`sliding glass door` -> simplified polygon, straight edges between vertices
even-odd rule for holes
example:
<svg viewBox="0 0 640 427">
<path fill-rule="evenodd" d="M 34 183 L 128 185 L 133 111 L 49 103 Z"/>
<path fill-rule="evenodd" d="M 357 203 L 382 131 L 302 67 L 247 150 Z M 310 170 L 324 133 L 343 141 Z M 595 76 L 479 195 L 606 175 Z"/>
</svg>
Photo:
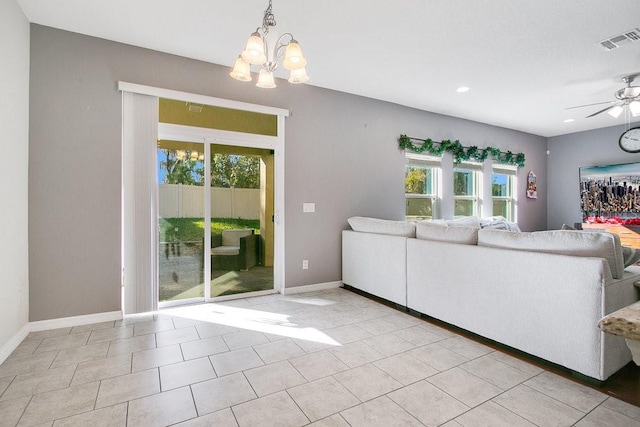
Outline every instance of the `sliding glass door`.
<svg viewBox="0 0 640 427">
<path fill-rule="evenodd" d="M 290 114 L 287 110 L 153 87 L 117 82 L 123 97 L 122 144 L 122 293 L 123 311 L 127 314 L 147 312 L 169 305 L 229 298 L 234 296 L 236 289 L 222 289 L 215 279 L 230 275 L 241 275 L 261 266 L 267 272 L 268 283 L 263 282 L 262 293 L 284 290 L 284 119 Z M 255 265 L 241 263 L 240 268 L 226 269 L 213 251 L 219 239 L 222 246 L 241 246 L 245 245 L 224 245 L 221 236 L 224 228 L 239 229 L 254 236 L 254 244 L 247 253 L 254 257 Z M 211 152 L 234 156 L 240 166 L 245 160 L 258 165 L 260 185 L 247 188 L 239 184 L 218 186 L 214 181 L 215 157 Z M 215 213 L 216 187 L 233 194 L 231 213 Z M 254 193 L 251 199 L 261 201 L 245 219 L 236 204 L 246 196 L 245 191 Z M 232 147 L 233 152 L 219 151 L 217 147 Z"/>
<path fill-rule="evenodd" d="M 247 146 L 226 145 L 205 137 L 199 143 L 196 136 L 185 134 L 181 138 L 163 135 L 157 144 L 158 240 L 157 254 L 158 266 L 158 299 L 160 307 L 178 304 L 199 302 L 251 292 L 270 291 L 274 289 L 275 235 L 275 157 L 274 150 Z"/>
<path fill-rule="evenodd" d="M 265 149 L 216 144 L 211 146 L 210 162 L 211 176 L 211 271 L 210 294 L 211 298 L 273 289 L 273 180 L 273 152 Z"/>
<path fill-rule="evenodd" d="M 159 301 L 162 303 L 204 298 L 204 213 L 206 184 L 204 166 L 204 143 L 172 141 L 161 140 L 158 144 L 157 154 L 158 210 L 158 267 Z"/>
</svg>

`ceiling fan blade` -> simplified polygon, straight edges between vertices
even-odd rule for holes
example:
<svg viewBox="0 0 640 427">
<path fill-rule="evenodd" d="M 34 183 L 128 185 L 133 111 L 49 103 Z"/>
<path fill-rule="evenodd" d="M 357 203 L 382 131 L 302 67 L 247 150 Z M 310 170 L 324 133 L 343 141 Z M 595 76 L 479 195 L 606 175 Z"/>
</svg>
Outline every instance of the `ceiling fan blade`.
<svg viewBox="0 0 640 427">
<path fill-rule="evenodd" d="M 615 107 L 618 104 L 610 106 L 609 106 L 605 108 L 587 116 L 585 117 L 588 118 L 593 117 L 609 110 Z"/>
<path fill-rule="evenodd" d="M 580 108 L 598 105 L 606 104 L 610 104 L 617 101 L 606 101 L 602 102 L 594 103 L 590 104 L 586 104 L 577 106 L 569 107 L 565 108 L 565 110 L 575 109 Z"/>
</svg>

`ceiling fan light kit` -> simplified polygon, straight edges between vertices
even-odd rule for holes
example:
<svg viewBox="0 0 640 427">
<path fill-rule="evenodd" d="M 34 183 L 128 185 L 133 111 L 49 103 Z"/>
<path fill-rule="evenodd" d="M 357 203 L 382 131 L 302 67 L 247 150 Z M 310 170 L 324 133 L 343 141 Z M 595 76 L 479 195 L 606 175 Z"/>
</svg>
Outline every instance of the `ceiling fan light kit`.
<svg viewBox="0 0 640 427">
<path fill-rule="evenodd" d="M 617 105 L 608 110 L 607 113 L 608 114 L 617 119 L 624 110 L 623 106 Z"/>
<path fill-rule="evenodd" d="M 617 119 L 627 107 L 630 114 L 634 117 L 640 116 L 640 86 L 631 86 L 637 76 L 639 75 L 631 75 L 622 78 L 622 81 L 628 86 L 615 92 L 614 96 L 619 101 L 613 101 L 609 102 L 614 104 L 587 116 L 586 119 L 600 114 L 604 112 Z"/>
<path fill-rule="evenodd" d="M 300 46 L 291 33 L 286 33 L 281 36 L 272 44 L 271 40 L 274 32 L 270 31 L 277 25 L 272 9 L 272 1 L 269 0 L 269 4 L 264 13 L 262 27 L 258 27 L 250 36 L 244 49 L 235 61 L 234 65 L 229 75 L 234 79 L 245 82 L 251 81 L 251 65 L 261 66 L 256 86 L 263 88 L 275 88 L 274 70 L 278 67 L 278 63 L 283 57 L 282 66 L 291 73 L 287 81 L 293 84 L 304 83 L 310 79 L 305 70 L 307 62 L 304 57 Z"/>
</svg>

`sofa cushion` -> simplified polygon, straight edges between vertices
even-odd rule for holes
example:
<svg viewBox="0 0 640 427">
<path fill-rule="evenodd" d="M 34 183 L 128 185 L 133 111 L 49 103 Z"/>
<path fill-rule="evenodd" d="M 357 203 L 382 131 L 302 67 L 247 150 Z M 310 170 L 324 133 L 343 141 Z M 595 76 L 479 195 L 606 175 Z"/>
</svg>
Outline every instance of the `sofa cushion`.
<svg viewBox="0 0 640 427">
<path fill-rule="evenodd" d="M 478 241 L 478 228 L 462 226 L 446 226 L 430 223 L 426 221 L 421 221 L 416 224 L 416 237 L 419 239 L 430 240 L 453 243 L 476 245 Z"/>
<path fill-rule="evenodd" d="M 398 221 L 386 220 L 367 217 L 360 217 L 356 216 L 348 219 L 349 224 L 354 231 L 381 234 L 392 235 L 404 237 L 416 237 L 416 225 L 414 222 Z"/>
<path fill-rule="evenodd" d="M 219 246 L 211 249 L 211 255 L 219 255 L 226 256 L 239 255 L 240 251 L 240 247 L 238 246 Z"/>
<path fill-rule="evenodd" d="M 462 217 L 451 220 L 446 220 L 446 224 L 451 227 L 455 227 L 459 226 L 466 227 L 470 227 L 478 229 L 482 227 L 479 218 L 475 216 L 465 216 L 467 217 Z"/>
<path fill-rule="evenodd" d="M 430 224 L 435 225 L 447 226 L 447 221 L 443 219 L 431 219 L 429 220 L 424 220 L 416 222 L 419 223 L 421 222 Z"/>
<path fill-rule="evenodd" d="M 226 229 L 222 231 L 222 246 L 235 246 L 239 247 L 240 245 L 239 241 L 241 237 L 245 237 L 253 234 L 253 230 L 249 229 Z"/>
<path fill-rule="evenodd" d="M 530 233 L 488 229 L 480 229 L 478 233 L 478 246 L 485 246 L 498 248 L 588 257 L 600 257 L 607 260 L 613 278 L 621 278 L 624 270 L 622 251 L 619 239 L 611 233 L 584 233 L 579 231 L 563 230 L 544 231 Z"/>
<path fill-rule="evenodd" d="M 616 247 L 620 246 L 621 250 L 621 254 L 623 261 L 623 268 L 626 268 L 639 262 L 640 260 L 640 250 L 630 247 L 621 245 L 619 234 L 611 233 L 616 241 Z M 610 233 L 602 229 L 597 228 L 586 228 L 578 231 L 596 233 Z M 566 224 L 562 224 L 561 230 L 579 230 L 571 226 Z"/>
</svg>

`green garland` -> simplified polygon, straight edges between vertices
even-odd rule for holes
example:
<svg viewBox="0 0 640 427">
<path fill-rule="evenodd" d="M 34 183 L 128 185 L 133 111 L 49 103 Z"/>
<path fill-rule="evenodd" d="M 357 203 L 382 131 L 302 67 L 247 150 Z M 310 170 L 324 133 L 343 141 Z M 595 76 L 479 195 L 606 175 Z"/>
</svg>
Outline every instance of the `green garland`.
<svg viewBox="0 0 640 427">
<path fill-rule="evenodd" d="M 400 148 L 412 150 L 417 153 L 427 152 L 432 155 L 441 156 L 446 152 L 452 153 L 454 159 L 454 163 L 458 164 L 464 161 L 471 161 L 484 162 L 490 155 L 499 163 L 513 165 L 520 167 L 524 167 L 525 163 L 525 155 L 522 153 L 513 154 L 511 151 L 503 152 L 496 148 L 490 146 L 483 149 L 473 146 L 465 147 L 457 140 L 453 141 L 447 140 L 436 142 L 428 138 L 424 140 L 415 138 L 411 138 L 405 135 L 401 135 L 399 139 Z M 412 140 L 420 141 L 420 145 L 415 145 Z"/>
</svg>

